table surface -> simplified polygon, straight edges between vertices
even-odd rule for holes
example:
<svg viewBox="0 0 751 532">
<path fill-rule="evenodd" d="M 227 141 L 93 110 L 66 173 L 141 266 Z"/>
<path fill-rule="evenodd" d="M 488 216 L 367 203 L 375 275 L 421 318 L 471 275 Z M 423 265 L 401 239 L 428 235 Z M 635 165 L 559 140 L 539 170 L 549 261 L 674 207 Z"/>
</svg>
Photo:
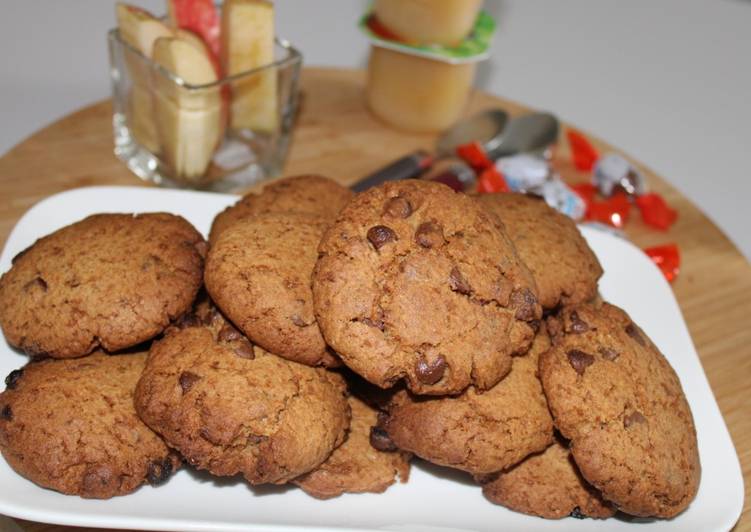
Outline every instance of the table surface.
<svg viewBox="0 0 751 532">
<path fill-rule="evenodd" d="M 748 414 L 748 398 L 751 391 L 751 330 L 748 326 L 747 310 L 751 304 L 751 266 L 722 232 L 673 187 L 646 167 L 649 184 L 680 212 L 678 222 L 666 233 L 650 229 L 636 216 L 628 223 L 627 236 L 641 247 L 670 242 L 679 243 L 683 262 L 681 273 L 673 287 L 713 390 L 729 428 L 740 459 L 746 484 L 746 502 L 737 530 L 751 530 L 749 495 L 751 484 L 751 418 Z M 298 119 L 285 174 L 320 173 L 348 184 L 410 150 L 432 147 L 435 136 L 395 132 L 368 115 L 363 102 L 363 72 L 343 69 L 306 69 L 303 75 L 303 107 Z M 36 133 L 0 158 L 0 208 L 0 243 L 4 243 L 14 224 L 29 207 L 46 196 L 75 187 L 110 184 L 147 186 L 127 170 L 112 154 L 111 107 L 107 100 L 82 109 Z M 529 110 L 520 105 L 479 91 L 472 96 L 467 113 L 499 105 L 516 114 Z M 566 143 L 561 141 L 554 160 L 555 168 L 570 182 L 584 181 L 589 177 L 577 171 L 571 163 Z M 25 530 L 34 531 L 58 529 L 47 525 L 16 521 Z M 598 149 L 618 151 L 603 142 L 591 137 Z"/>
</svg>

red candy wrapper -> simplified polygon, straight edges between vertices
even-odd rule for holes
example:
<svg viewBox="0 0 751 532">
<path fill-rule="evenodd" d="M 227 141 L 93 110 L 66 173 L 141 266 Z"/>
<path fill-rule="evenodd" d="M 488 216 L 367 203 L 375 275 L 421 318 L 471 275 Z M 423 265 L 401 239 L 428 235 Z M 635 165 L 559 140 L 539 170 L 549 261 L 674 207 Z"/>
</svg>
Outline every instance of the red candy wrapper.
<svg viewBox="0 0 751 532">
<path fill-rule="evenodd" d="M 590 183 L 578 183 L 580 184 L 571 185 L 570 188 L 580 196 L 584 201 L 588 208 L 595 200 L 595 196 L 597 192 L 597 187 Z"/>
<path fill-rule="evenodd" d="M 489 159 L 483 147 L 479 142 L 475 141 L 456 147 L 456 155 L 463 160 L 475 170 L 483 170 L 494 166 L 494 162 Z"/>
<path fill-rule="evenodd" d="M 636 203 L 640 210 L 644 222 L 653 227 L 665 231 L 677 220 L 678 214 L 675 210 L 668 206 L 664 199 L 658 193 L 647 193 L 636 198 Z"/>
<path fill-rule="evenodd" d="M 566 133 L 569 144 L 571 149 L 572 159 L 576 168 L 581 171 L 587 172 L 591 172 L 600 156 L 598 152 L 585 136 L 577 131 L 569 128 Z"/>
<path fill-rule="evenodd" d="M 665 244 L 667 245 L 656 246 L 644 249 L 644 251 L 660 269 L 667 280 L 671 282 L 678 276 L 680 269 L 680 253 L 677 244 Z"/>
<path fill-rule="evenodd" d="M 483 193 L 487 193 L 510 192 L 510 189 L 503 175 L 493 166 L 482 171 L 478 179 L 478 192 Z"/>
<path fill-rule="evenodd" d="M 220 70 L 219 66 L 220 46 L 220 18 L 213 0 L 168 0 L 168 7 L 170 18 L 177 27 L 193 32 L 202 38 L 211 53 L 211 59 L 219 76 Z"/>
<path fill-rule="evenodd" d="M 631 208 L 631 204 L 625 194 L 621 193 L 612 196 L 612 197 L 602 201 L 594 201 L 589 205 L 585 216 L 587 220 L 605 223 L 617 228 L 623 228 L 629 217 Z"/>
</svg>

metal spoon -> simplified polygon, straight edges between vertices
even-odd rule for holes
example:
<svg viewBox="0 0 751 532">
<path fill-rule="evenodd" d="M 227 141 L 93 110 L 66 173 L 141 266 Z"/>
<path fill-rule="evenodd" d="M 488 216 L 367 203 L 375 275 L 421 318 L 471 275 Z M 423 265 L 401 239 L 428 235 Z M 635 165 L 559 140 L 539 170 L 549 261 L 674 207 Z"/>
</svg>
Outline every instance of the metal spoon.
<svg viewBox="0 0 751 532">
<path fill-rule="evenodd" d="M 496 145 L 485 150 L 489 159 L 494 160 L 519 153 L 526 153 L 542 151 L 557 141 L 559 130 L 559 124 L 557 118 L 549 113 L 532 113 L 512 118 Z"/>
<path fill-rule="evenodd" d="M 436 142 L 436 152 L 433 156 L 422 149 L 401 158 L 385 167 L 380 169 L 352 186 L 353 191 L 360 192 L 386 181 L 414 178 L 432 166 L 436 160 L 454 155 L 457 147 L 470 142 L 476 141 L 481 143 L 486 152 L 496 149 L 501 143 L 509 116 L 503 109 L 491 109 L 479 113 L 457 123 L 442 134 Z"/>
</svg>

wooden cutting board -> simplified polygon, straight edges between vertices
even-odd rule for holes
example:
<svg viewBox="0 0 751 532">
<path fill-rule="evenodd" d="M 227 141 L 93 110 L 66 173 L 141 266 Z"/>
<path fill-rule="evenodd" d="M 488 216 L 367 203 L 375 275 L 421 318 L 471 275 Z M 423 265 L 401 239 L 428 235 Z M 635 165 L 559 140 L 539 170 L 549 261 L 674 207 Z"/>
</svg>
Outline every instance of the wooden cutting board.
<svg viewBox="0 0 751 532">
<path fill-rule="evenodd" d="M 680 193 L 649 169 L 632 159 L 643 171 L 652 189 L 662 194 L 679 213 L 678 222 L 667 232 L 654 231 L 642 223 L 636 212 L 625 231 L 632 241 L 642 247 L 674 242 L 679 245 L 682 257 L 681 273 L 673 287 L 713 390 L 729 428 L 741 461 L 746 487 L 744 510 L 736 530 L 750 530 L 749 497 L 751 488 L 751 333 L 747 311 L 751 306 L 751 266 L 723 233 Z M 364 75 L 361 71 L 311 68 L 304 71 L 302 80 L 303 98 L 285 174 L 320 173 L 349 184 L 402 155 L 417 148 L 432 149 L 435 135 L 400 133 L 389 128 L 367 113 L 364 102 Z M 132 174 L 113 154 L 110 102 L 104 101 L 85 108 L 50 125 L 19 144 L 0 159 L 0 243 L 4 243 L 12 227 L 27 209 L 46 196 L 76 187 L 96 185 L 148 185 Z M 477 91 L 471 98 L 466 114 L 490 107 L 503 107 L 513 115 L 530 111 L 519 104 Z M 568 182 L 587 181 L 588 176 L 577 171 L 571 163 L 566 141 L 561 141 L 555 157 L 555 166 Z M 32 531 L 72 529 L 16 520 L 22 530 Z M 601 153 L 621 152 L 596 138 L 589 136 Z"/>
</svg>

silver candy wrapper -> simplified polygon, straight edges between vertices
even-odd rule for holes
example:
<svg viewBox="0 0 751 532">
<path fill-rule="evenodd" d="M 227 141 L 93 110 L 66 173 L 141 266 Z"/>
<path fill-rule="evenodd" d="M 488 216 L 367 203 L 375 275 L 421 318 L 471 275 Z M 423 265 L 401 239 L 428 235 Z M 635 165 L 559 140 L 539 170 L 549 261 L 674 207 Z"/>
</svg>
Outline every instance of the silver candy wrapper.
<svg viewBox="0 0 751 532">
<path fill-rule="evenodd" d="M 534 188 L 541 186 L 549 178 L 551 173 L 547 161 L 541 158 L 526 154 L 520 154 L 518 155 L 502 158 L 496 161 L 496 167 L 501 172 L 510 188 L 516 192 L 527 192 Z"/>
<path fill-rule="evenodd" d="M 613 193 L 616 187 L 622 188 L 627 194 L 631 195 L 640 196 L 646 192 L 646 183 L 644 177 L 633 165 L 620 155 L 616 154 L 607 154 L 599 159 L 595 165 L 593 177 L 594 183 L 598 188 L 599 192 L 605 197 L 610 197 Z"/>
<path fill-rule="evenodd" d="M 582 198 L 566 185 L 559 176 L 553 173 L 548 162 L 542 158 L 526 154 L 522 154 L 500 159 L 495 164 L 504 177 L 511 190 L 522 193 L 530 193 L 543 197 L 549 205 L 566 215 L 576 220 L 583 218 L 586 211 L 586 205 Z"/>
</svg>

